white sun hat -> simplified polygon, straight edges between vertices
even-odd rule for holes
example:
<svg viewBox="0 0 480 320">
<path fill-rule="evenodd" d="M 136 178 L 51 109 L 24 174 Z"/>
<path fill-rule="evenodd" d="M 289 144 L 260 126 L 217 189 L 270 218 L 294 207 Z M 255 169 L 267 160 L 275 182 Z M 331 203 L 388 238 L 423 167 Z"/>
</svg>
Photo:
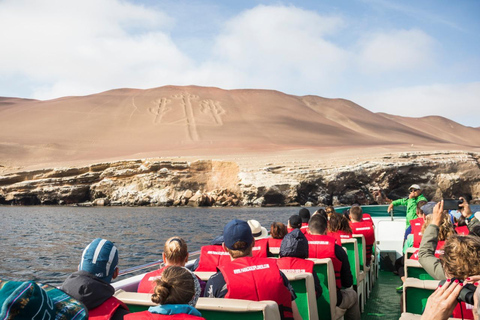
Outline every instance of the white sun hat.
<svg viewBox="0 0 480 320">
<path fill-rule="evenodd" d="M 268 237 L 268 232 L 266 228 L 262 227 L 260 223 L 256 220 L 248 220 L 247 222 L 251 229 L 252 233 L 252 234 L 256 240 Z"/>
</svg>

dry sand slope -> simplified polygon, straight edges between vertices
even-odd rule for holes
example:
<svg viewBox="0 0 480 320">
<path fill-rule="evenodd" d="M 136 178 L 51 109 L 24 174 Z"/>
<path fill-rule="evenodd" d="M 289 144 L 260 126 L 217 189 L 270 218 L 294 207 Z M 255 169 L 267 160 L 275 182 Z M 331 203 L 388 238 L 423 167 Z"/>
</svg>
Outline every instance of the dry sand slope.
<svg viewBox="0 0 480 320">
<path fill-rule="evenodd" d="M 257 161 L 262 166 L 269 158 L 281 161 L 309 161 L 320 158 L 327 162 L 349 162 L 353 157 L 360 159 L 397 151 L 452 150 L 480 151 L 480 128 L 466 127 L 442 117 L 406 118 L 387 114 L 373 113 L 350 101 L 339 99 L 327 99 L 316 96 L 294 96 L 275 91 L 261 90 L 229 90 L 191 86 L 185 87 L 167 86 L 148 90 L 130 89 L 119 89 L 83 97 L 66 97 L 54 100 L 42 101 L 11 98 L 0 98 L 0 173 L 22 169 L 78 165 L 106 161 L 152 157 L 219 158 L 247 163 L 254 167 Z"/>
</svg>

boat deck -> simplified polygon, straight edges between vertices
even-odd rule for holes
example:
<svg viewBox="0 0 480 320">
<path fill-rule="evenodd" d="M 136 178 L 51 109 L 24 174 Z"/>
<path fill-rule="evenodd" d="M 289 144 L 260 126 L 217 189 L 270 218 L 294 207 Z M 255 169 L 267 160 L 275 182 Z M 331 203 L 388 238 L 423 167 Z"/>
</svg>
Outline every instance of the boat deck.
<svg viewBox="0 0 480 320">
<path fill-rule="evenodd" d="M 364 311 L 362 314 L 362 320 L 384 319 L 387 320 L 399 319 L 401 315 L 401 301 L 402 295 L 396 292 L 396 288 L 402 284 L 402 282 L 399 276 L 390 271 L 380 270 L 377 281 L 370 294 L 370 296 L 366 303 Z"/>
</svg>

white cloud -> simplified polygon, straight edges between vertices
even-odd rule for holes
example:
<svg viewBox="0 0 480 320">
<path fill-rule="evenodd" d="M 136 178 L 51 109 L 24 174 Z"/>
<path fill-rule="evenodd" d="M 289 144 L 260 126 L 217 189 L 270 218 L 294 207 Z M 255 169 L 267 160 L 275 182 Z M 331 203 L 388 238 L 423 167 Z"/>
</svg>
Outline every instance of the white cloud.
<svg viewBox="0 0 480 320">
<path fill-rule="evenodd" d="M 5 74 L 25 76 L 45 85 L 33 90 L 35 98 L 51 98 L 63 95 L 84 94 L 125 86 L 158 86 L 158 78 L 172 77 L 172 81 L 176 80 L 175 76 L 189 69 L 192 63 L 190 59 L 180 52 L 168 35 L 168 28 L 175 22 L 165 14 L 161 12 L 115 0 L 90 0 L 80 1 L 44 0 L 40 1 L 11 0 L 0 2 L 0 30 L 10 30 L 0 34 L 0 42 L 4 44 L 0 53 L 0 73 Z"/>
<path fill-rule="evenodd" d="M 480 127 L 480 82 L 475 82 L 464 84 L 438 84 L 421 86 L 397 88 L 385 91 L 360 94 L 353 98 L 355 102 L 372 111 L 377 112 L 384 112 L 397 115 L 413 117 L 419 117 L 431 115 L 441 115 L 465 125 L 476 127 Z"/>
<path fill-rule="evenodd" d="M 325 36 L 333 33 L 344 26 L 344 21 L 338 17 L 325 17 L 313 12 L 300 9 L 295 7 L 275 6 L 264 6 L 260 5 L 239 15 L 228 22 L 225 28 L 216 39 L 212 59 L 204 64 L 200 70 L 204 74 L 209 73 L 208 77 L 239 87 L 273 88 L 287 92 L 297 92 L 310 93 L 320 87 L 330 85 L 333 78 L 341 73 L 348 63 L 348 53 L 341 48 L 326 40 Z"/>
<path fill-rule="evenodd" d="M 432 65 L 434 54 L 435 40 L 421 30 L 414 29 L 410 30 L 394 30 L 389 32 L 375 33 L 366 35 L 361 39 L 359 44 L 360 50 L 358 60 L 360 70 L 366 73 L 376 73 L 396 71 L 407 71 L 419 69 L 424 69 Z"/>
</svg>

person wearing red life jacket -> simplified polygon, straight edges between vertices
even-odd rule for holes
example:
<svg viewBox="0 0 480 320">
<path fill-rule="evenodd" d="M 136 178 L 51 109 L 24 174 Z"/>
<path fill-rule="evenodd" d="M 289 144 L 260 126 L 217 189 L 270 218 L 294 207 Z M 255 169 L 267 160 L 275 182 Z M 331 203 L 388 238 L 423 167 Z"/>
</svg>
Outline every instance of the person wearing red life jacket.
<svg viewBox="0 0 480 320">
<path fill-rule="evenodd" d="M 279 253 L 280 258 L 276 259 L 277 265 L 282 272 L 286 273 L 291 272 L 298 273 L 305 272 L 313 274 L 316 295 L 317 299 L 322 293 L 322 288 L 317 273 L 313 272 L 314 262 L 310 260 L 306 260 L 308 257 L 308 241 L 303 233 L 298 228 L 285 236 L 282 242 Z"/>
<path fill-rule="evenodd" d="M 279 270 L 274 259 L 266 258 L 252 257 L 252 249 L 255 243 L 249 224 L 246 221 L 234 219 L 225 225 L 223 233 L 224 241 L 223 245 L 230 254 L 232 261 L 228 264 L 219 267 L 220 271 L 215 274 L 208 280 L 205 292 L 205 297 L 218 298 L 244 299 L 257 301 L 266 300 L 272 300 L 278 303 L 280 314 L 282 319 L 301 319 L 295 303 L 296 296 L 294 291 L 284 274 Z"/>
<path fill-rule="evenodd" d="M 344 318 L 348 320 L 352 319 L 357 320 L 361 318 L 357 294 L 352 287 L 353 283 L 353 279 L 347 254 L 340 245 L 335 243 L 335 239 L 326 235 L 327 231 L 327 219 L 326 214 L 314 214 L 309 221 L 309 232 L 306 236 L 309 246 L 309 258 L 330 258 L 333 263 L 336 278 L 337 290 L 337 306 L 342 309 L 347 309 Z"/>
<path fill-rule="evenodd" d="M 253 236 L 255 240 L 255 244 L 252 250 L 252 257 L 260 257 L 264 258 L 268 257 L 268 231 L 256 220 L 248 220 L 247 222 L 251 229 Z"/>
<path fill-rule="evenodd" d="M 196 279 L 194 275 L 188 270 L 183 267 L 177 266 L 169 266 L 164 269 L 161 279 L 155 281 L 156 284 L 151 299 L 153 303 L 159 304 L 158 306 L 150 307 L 147 311 L 131 313 L 124 317 L 125 320 L 205 320 L 199 311 L 194 307 L 198 299 L 194 283 Z"/>
<path fill-rule="evenodd" d="M 352 238 L 352 231 L 347 218 L 343 215 L 336 212 L 332 212 L 329 216 L 327 231 L 327 235 L 335 238 L 337 244 L 341 245 L 341 239 L 348 239 Z"/>
<path fill-rule="evenodd" d="M 283 239 L 287 233 L 287 228 L 283 223 L 279 222 L 273 222 L 271 225 L 270 232 L 270 236 L 268 239 L 268 245 L 269 253 L 271 249 L 272 249 L 278 252 L 280 249 L 281 244 Z"/>
<path fill-rule="evenodd" d="M 289 218 L 287 226 L 287 232 L 290 232 L 296 229 L 300 229 L 302 233 L 306 233 L 308 229 L 303 228 L 302 230 L 301 226 L 302 228 L 302 220 L 300 216 L 298 215 L 293 215 Z"/>
<path fill-rule="evenodd" d="M 164 262 L 164 266 L 154 271 L 148 273 L 144 276 L 140 282 L 138 287 L 137 292 L 144 293 L 153 293 L 156 284 L 155 280 L 161 277 L 164 270 L 167 266 L 177 266 L 184 267 L 188 259 L 188 248 L 187 244 L 183 238 L 175 236 L 170 238 L 165 242 L 164 249 L 162 256 Z M 205 287 L 205 282 L 199 279 L 198 278 L 195 284 L 198 290 L 197 295 L 202 295 L 201 289 Z"/>
<path fill-rule="evenodd" d="M 327 215 L 329 220 L 330 220 L 331 215 L 336 212 L 333 206 L 327 206 L 325 209 L 325 211 Z"/>
<path fill-rule="evenodd" d="M 310 217 L 311 217 L 310 212 L 307 208 L 301 208 L 298 214 L 302 220 L 302 224 L 301 228 L 303 231 L 303 233 L 307 233 L 308 231 L 308 225 Z"/>
<path fill-rule="evenodd" d="M 117 278 L 119 271 L 118 266 L 118 251 L 116 247 L 112 242 L 105 239 L 98 238 L 94 240 L 84 249 L 79 267 L 79 271 L 72 274 L 61 285 L 60 289 L 81 302 L 86 306 L 89 312 L 89 319 L 108 319 L 119 320 L 129 313 L 128 307 L 119 300 L 114 297 L 115 290 L 110 284 L 112 279 Z"/>
<path fill-rule="evenodd" d="M 447 212 L 443 210 L 443 200 L 434 206 L 431 223 L 425 229 L 419 251 L 419 262 L 428 273 L 436 280 L 457 279 L 451 285 L 459 284 L 463 281 L 472 283 L 480 279 L 480 238 L 472 235 L 463 236 L 455 234 L 450 235 L 445 242 L 443 255 L 439 258 L 435 257 L 435 252 L 439 238 L 439 231 L 441 226 L 445 220 L 450 221 Z M 444 289 L 448 293 L 448 297 L 439 298 L 440 294 L 432 297 L 432 302 L 437 296 L 436 309 L 439 305 L 448 306 L 452 309 L 444 311 L 449 312 L 447 318 L 451 316 L 453 311 L 453 317 L 457 318 L 461 316 L 461 311 L 472 310 L 461 305 L 454 309 L 457 304 L 456 299 L 458 292 L 452 290 Z M 434 312 L 431 308 L 427 308 L 422 319 L 434 319 L 429 317 L 427 311 L 433 314 Z M 473 319 L 473 314 L 467 314 L 463 314 L 464 319 Z M 449 287 L 447 282 L 442 288 Z M 447 298 L 453 296 L 453 302 Z M 435 319 L 444 319 L 439 316 Z M 444 290 L 436 290 L 442 292 Z"/>
<path fill-rule="evenodd" d="M 350 225 L 353 234 L 360 234 L 364 235 L 365 239 L 366 249 L 366 265 L 370 266 L 371 261 L 372 257 L 373 246 L 375 243 L 375 231 L 373 222 L 369 221 L 362 221 L 363 212 L 361 206 L 352 206 L 350 209 Z"/>
</svg>

